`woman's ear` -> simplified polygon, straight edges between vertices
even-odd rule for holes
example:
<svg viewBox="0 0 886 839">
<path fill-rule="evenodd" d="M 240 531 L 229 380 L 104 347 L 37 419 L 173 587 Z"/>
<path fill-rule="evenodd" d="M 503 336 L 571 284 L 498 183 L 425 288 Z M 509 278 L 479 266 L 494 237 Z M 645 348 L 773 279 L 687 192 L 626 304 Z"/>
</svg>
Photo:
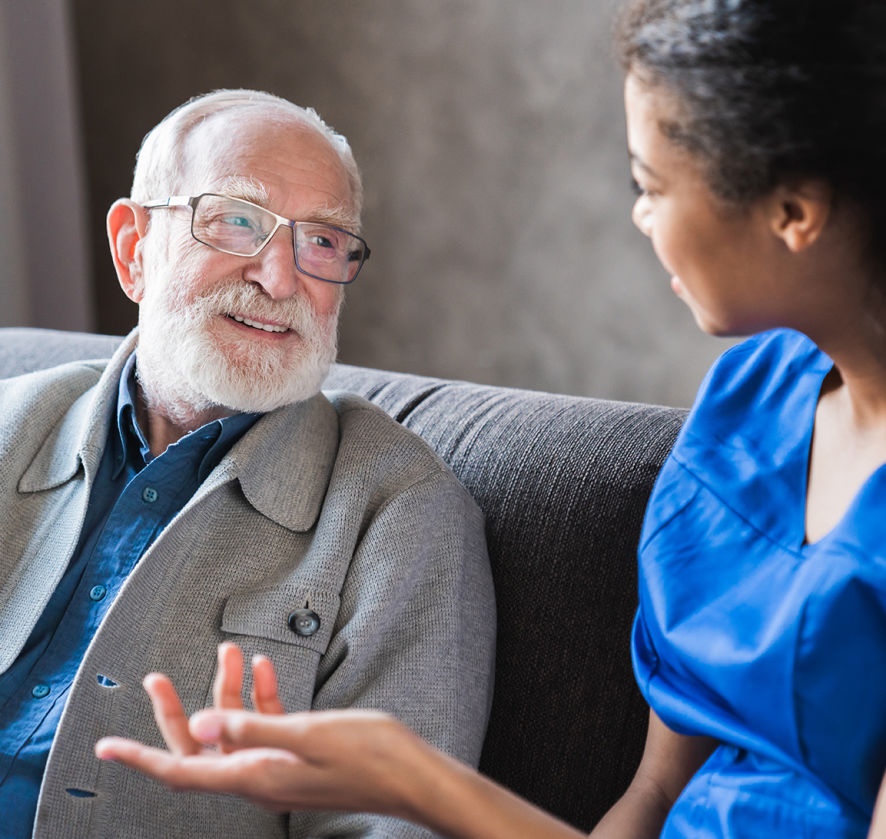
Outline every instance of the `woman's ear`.
<svg viewBox="0 0 886 839">
<path fill-rule="evenodd" d="M 144 282 L 142 242 L 147 230 L 147 210 L 129 199 L 121 198 L 114 202 L 108 212 L 107 219 L 107 232 L 111 254 L 120 285 L 126 295 L 134 302 L 139 303 L 144 295 Z"/>
<path fill-rule="evenodd" d="M 770 197 L 770 218 L 772 231 L 783 241 L 790 251 L 798 253 L 816 242 L 824 229 L 831 215 L 833 196 L 831 188 L 825 182 L 812 180 L 804 180 L 789 184 L 778 185 Z"/>
</svg>

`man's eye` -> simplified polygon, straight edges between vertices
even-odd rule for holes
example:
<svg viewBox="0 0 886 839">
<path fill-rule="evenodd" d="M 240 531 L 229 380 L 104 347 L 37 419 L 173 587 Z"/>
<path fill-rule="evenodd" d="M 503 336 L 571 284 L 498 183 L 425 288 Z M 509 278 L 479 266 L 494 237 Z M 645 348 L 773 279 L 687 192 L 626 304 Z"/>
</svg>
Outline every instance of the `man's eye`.
<svg viewBox="0 0 886 839">
<path fill-rule="evenodd" d="M 235 227 L 251 229 L 255 226 L 252 220 L 244 216 L 225 216 L 220 219 L 220 223 L 230 226 Z"/>
<path fill-rule="evenodd" d="M 313 246 L 331 249 L 335 247 L 334 243 L 327 237 L 320 234 L 315 234 L 308 237 L 307 243 Z"/>
</svg>

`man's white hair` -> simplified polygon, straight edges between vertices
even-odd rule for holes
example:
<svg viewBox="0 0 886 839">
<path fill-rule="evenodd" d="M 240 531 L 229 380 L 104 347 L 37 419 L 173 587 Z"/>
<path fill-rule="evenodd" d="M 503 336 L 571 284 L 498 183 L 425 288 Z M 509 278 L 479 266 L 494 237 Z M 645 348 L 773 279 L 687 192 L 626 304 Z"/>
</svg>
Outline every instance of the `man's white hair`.
<svg viewBox="0 0 886 839">
<path fill-rule="evenodd" d="M 354 225 L 359 229 L 363 198 L 362 179 L 347 139 L 327 125 L 314 109 L 301 107 L 281 97 L 262 91 L 246 89 L 223 89 L 195 97 L 175 109 L 146 135 L 138 152 L 130 197 L 134 202 L 143 203 L 177 193 L 185 176 L 183 153 L 185 141 L 192 130 L 208 118 L 223 113 L 242 114 L 254 110 L 266 117 L 275 113 L 287 115 L 318 131 L 337 153 L 347 173 L 350 189 Z"/>
</svg>

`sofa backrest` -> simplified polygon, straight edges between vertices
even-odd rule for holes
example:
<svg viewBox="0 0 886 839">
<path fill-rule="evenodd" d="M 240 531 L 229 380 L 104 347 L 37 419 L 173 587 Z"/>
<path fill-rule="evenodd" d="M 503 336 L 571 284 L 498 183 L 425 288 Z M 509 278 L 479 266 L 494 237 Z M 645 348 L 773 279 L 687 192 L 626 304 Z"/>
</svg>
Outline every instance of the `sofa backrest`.
<svg viewBox="0 0 886 839">
<path fill-rule="evenodd" d="M 645 505 L 655 478 L 686 414 L 683 410 L 500 388 L 337 364 L 324 387 L 358 392 L 424 438 L 442 457 L 483 508 L 497 599 L 498 627 L 495 699 L 481 762 L 482 771 L 581 829 L 589 830 L 626 787 L 639 760 L 645 736 L 647 711 L 632 678 L 629 649 L 630 628 L 636 604 L 636 549 Z M 0 378 L 74 359 L 109 357 L 120 338 L 28 329 L 0 329 Z"/>
</svg>

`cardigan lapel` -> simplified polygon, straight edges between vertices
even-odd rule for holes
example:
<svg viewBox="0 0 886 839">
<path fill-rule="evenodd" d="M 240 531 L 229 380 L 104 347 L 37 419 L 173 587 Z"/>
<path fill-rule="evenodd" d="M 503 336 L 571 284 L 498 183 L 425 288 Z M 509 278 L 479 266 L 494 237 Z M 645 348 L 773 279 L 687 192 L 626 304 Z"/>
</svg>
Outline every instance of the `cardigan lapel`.
<svg viewBox="0 0 886 839">
<path fill-rule="evenodd" d="M 82 462 L 90 487 L 104 451 L 112 410 L 115 403 L 121 371 L 136 342 L 136 335 L 133 331 L 117 349 L 105 368 L 97 384 L 81 395 L 52 430 L 38 451 L 19 482 L 20 492 L 37 492 L 57 487 L 74 477 Z"/>
<path fill-rule="evenodd" d="M 113 400 L 123 364 L 136 339 L 131 333 L 99 377 L 100 369 L 93 363 L 78 363 L 21 377 L 16 384 L 18 398 L 6 406 L 18 424 L 18 443 L 29 460 L 9 463 L 9 468 L 22 470 L 20 479 L 9 475 L 17 492 L 10 487 L 0 500 L 0 521 L 4 522 L 6 550 L 0 558 L 0 673 L 5 672 L 20 652 L 60 580 L 78 542 L 88 502 L 90 488 L 101 459 Z M 73 389 L 72 382 L 82 382 L 84 389 L 60 416 L 46 417 L 43 422 L 28 422 L 28 415 L 47 407 L 41 397 L 49 387 L 57 397 Z M 38 437 L 51 422 L 49 435 Z"/>
<path fill-rule="evenodd" d="M 197 491 L 188 506 L 197 503 L 215 488 L 232 479 L 238 480 L 246 499 L 258 512 L 290 530 L 301 532 L 309 530 L 318 518 L 334 466 L 339 440 L 338 414 L 327 398 L 320 393 L 306 401 L 293 404 L 265 414 L 254 425 L 232 448 Z M 296 459 L 284 457 L 284 452 L 298 452 Z"/>
</svg>

